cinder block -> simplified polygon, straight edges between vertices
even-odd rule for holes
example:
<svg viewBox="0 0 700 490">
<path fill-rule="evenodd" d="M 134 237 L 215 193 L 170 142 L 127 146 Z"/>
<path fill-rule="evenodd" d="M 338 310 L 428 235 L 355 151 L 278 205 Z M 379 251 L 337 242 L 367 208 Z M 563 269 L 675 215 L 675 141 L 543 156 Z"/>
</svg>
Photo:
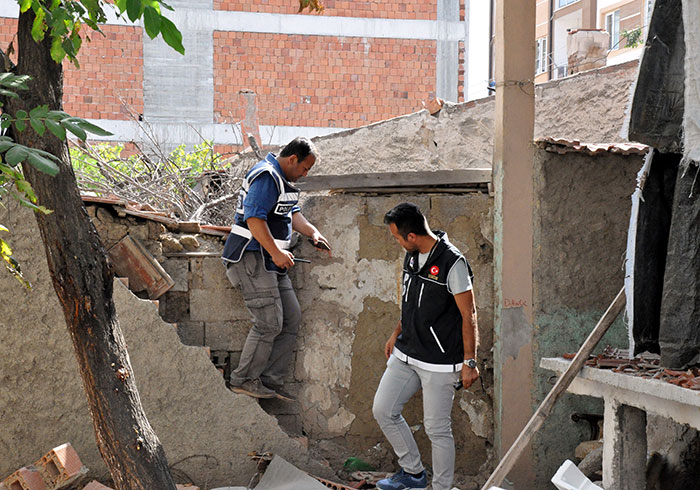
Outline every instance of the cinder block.
<svg viewBox="0 0 700 490">
<path fill-rule="evenodd" d="M 174 287 L 169 291 L 178 291 L 183 292 L 188 291 L 189 269 L 189 260 L 185 259 L 181 259 L 171 258 L 163 262 L 162 266 L 175 282 Z"/>
<path fill-rule="evenodd" d="M 204 346 L 204 322 L 177 322 L 177 332 L 182 343 L 186 345 L 199 346 Z"/>
<path fill-rule="evenodd" d="M 229 288 L 227 289 L 190 289 L 189 293 L 190 299 L 190 319 L 195 321 L 214 322 L 218 322 L 236 320 L 248 320 L 252 317 L 245 306 L 240 290 Z"/>
<path fill-rule="evenodd" d="M 108 487 L 95 480 L 93 480 L 84 487 L 83 486 L 83 490 L 114 490 L 110 487 Z"/>
<path fill-rule="evenodd" d="M 188 292 L 174 291 L 169 291 L 164 295 L 160 297 L 159 312 L 164 321 L 174 323 L 187 322 L 190 318 L 190 300 Z"/>
<path fill-rule="evenodd" d="M 205 322 L 205 339 L 204 344 L 208 346 L 214 351 L 221 350 L 232 351 L 242 349 L 246 338 L 252 325 L 250 321 L 231 321 L 227 322 Z"/>
<path fill-rule="evenodd" d="M 54 448 L 41 458 L 36 465 L 40 467 L 42 475 L 49 485 L 53 488 L 87 472 L 87 468 L 84 467 L 77 453 L 69 442 Z"/>
<path fill-rule="evenodd" d="M 38 468 L 31 466 L 21 468 L 11 475 L 3 482 L 8 490 L 47 490 L 46 484 Z"/>
</svg>

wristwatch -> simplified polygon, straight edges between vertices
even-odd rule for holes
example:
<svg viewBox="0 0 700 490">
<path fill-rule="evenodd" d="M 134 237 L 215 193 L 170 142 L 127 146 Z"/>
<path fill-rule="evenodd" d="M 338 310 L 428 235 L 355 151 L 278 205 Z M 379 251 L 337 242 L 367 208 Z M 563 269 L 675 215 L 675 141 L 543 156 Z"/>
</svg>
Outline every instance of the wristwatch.
<svg viewBox="0 0 700 490">
<path fill-rule="evenodd" d="M 477 362 L 476 360 L 472 358 L 473 359 L 468 359 L 464 360 L 464 364 L 468 367 L 472 369 L 476 368 L 477 366 Z"/>
</svg>

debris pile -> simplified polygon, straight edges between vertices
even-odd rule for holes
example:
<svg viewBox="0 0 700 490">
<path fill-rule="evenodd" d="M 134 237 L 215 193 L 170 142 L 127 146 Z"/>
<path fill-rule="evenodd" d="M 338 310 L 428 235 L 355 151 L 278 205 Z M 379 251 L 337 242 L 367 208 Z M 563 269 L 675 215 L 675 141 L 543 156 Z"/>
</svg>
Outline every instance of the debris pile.
<svg viewBox="0 0 700 490">
<path fill-rule="evenodd" d="M 660 356 L 656 354 L 644 353 L 630 359 L 628 350 L 614 348 L 607 346 L 601 354 L 591 355 L 584 366 L 602 369 L 610 369 L 614 372 L 622 373 L 648 379 L 658 379 L 685 388 L 696 390 L 700 390 L 700 367 L 692 367 L 685 371 L 671 370 L 660 365 Z M 573 359 L 576 354 L 564 354 L 564 359 Z"/>
</svg>

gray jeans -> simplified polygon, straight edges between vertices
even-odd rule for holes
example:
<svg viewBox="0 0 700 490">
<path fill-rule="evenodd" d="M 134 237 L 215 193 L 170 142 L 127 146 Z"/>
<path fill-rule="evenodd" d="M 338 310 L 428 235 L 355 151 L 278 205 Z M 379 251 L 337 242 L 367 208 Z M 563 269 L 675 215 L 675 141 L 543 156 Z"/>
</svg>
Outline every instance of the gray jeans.
<svg viewBox="0 0 700 490">
<path fill-rule="evenodd" d="M 451 428 L 451 413 L 455 390 L 453 386 L 459 379 L 460 372 L 439 373 L 428 371 L 405 363 L 392 355 L 389 360 L 374 397 L 373 414 L 383 432 L 399 459 L 399 465 L 407 472 L 415 474 L 420 472 L 424 469 L 416 442 L 406 421 L 401 414 L 404 404 L 422 387 L 423 395 L 424 428 L 432 444 L 433 490 L 451 490 L 454 476 L 455 452 L 454 441 Z"/>
<path fill-rule="evenodd" d="M 259 378 L 268 386 L 274 387 L 282 385 L 290 370 L 301 318 L 301 310 L 290 280 L 287 274 L 281 275 L 265 270 L 263 260 L 260 251 L 246 251 L 239 262 L 228 266 L 227 276 L 233 285 L 239 285 L 246 305 L 253 317 L 254 324 L 245 341 L 238 366 L 231 374 L 230 379 L 231 385 L 239 385 L 245 381 Z"/>
</svg>

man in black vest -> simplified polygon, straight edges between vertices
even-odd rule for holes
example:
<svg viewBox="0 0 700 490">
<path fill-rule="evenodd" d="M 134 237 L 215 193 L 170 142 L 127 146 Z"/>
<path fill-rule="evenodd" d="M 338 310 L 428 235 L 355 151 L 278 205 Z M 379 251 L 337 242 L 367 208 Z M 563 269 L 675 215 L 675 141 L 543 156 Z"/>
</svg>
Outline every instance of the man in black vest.
<svg viewBox="0 0 700 490">
<path fill-rule="evenodd" d="M 454 474 L 455 451 L 450 418 L 456 383 L 460 381 L 466 389 L 480 376 L 476 359 L 478 341 L 477 316 L 472 288 L 473 275 L 470 266 L 460 251 L 449 242 L 444 232 L 430 230 L 426 220 L 417 206 L 411 203 L 402 203 L 387 213 L 384 219 L 394 237 L 406 251 L 403 269 L 401 305 L 401 319 L 385 345 L 387 367 L 374 397 L 373 414 L 398 457 L 401 470 L 390 478 L 378 481 L 377 487 L 383 490 L 423 489 L 427 487 L 427 478 L 416 443 L 409 427 L 401 413 L 406 402 L 421 388 L 423 393 L 424 428 L 431 441 L 433 471 L 432 490 L 451 490 Z"/>
<path fill-rule="evenodd" d="M 258 398 L 278 398 L 292 402 L 294 397 L 283 389 L 283 382 L 289 371 L 301 317 L 300 307 L 287 272 L 294 264 L 294 256 L 289 250 L 292 230 L 309 237 L 317 247 L 330 251 L 330 245 L 317 228 L 305 219 L 298 204 L 299 190 L 291 184 L 306 175 L 317 159 L 316 147 L 306 138 L 298 137 L 285 146 L 279 156 L 270 153 L 248 171 L 242 184 L 233 225 L 222 254 L 222 259 L 227 268 L 227 276 L 233 285 L 240 285 L 245 303 L 254 318 L 254 324 L 246 339 L 237 368 L 231 373 L 230 384 L 232 391 Z"/>
</svg>

